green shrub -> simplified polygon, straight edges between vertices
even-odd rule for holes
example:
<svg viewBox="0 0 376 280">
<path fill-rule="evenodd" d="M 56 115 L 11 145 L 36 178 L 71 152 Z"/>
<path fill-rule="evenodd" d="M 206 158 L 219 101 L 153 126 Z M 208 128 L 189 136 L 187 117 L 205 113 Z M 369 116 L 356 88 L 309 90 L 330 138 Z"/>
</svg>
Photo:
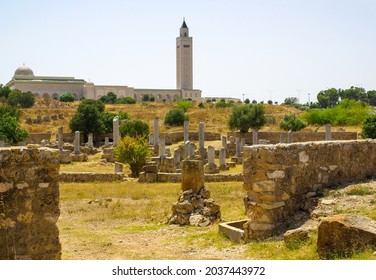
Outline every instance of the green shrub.
<svg viewBox="0 0 376 280">
<path fill-rule="evenodd" d="M 168 112 L 165 117 L 164 122 L 165 125 L 174 126 L 181 126 L 183 125 L 185 120 L 188 120 L 188 118 L 185 114 L 183 109 L 173 109 Z"/>
<path fill-rule="evenodd" d="M 118 146 L 114 148 L 114 154 L 116 159 L 121 162 L 129 165 L 131 170 L 131 177 L 137 178 L 142 168 L 146 163 L 149 156 L 149 150 L 147 142 L 145 138 L 135 138 L 128 136 L 126 136 L 120 140 Z"/>
<path fill-rule="evenodd" d="M 322 125 L 326 124 L 339 125 L 358 125 L 364 122 L 364 121 L 368 115 L 370 108 L 366 103 L 353 100 L 346 99 L 336 106 L 334 107 L 323 109 L 311 109 L 304 113 L 301 117 L 310 125 Z"/>
<path fill-rule="evenodd" d="M 306 124 L 301 120 L 293 114 L 291 115 L 285 115 L 281 122 L 280 123 L 280 128 L 286 131 L 299 131 L 306 127 Z"/>
<path fill-rule="evenodd" d="M 181 109 L 185 112 L 187 112 L 189 108 L 193 107 L 193 102 L 189 100 L 180 100 L 176 102 L 175 103 L 175 107 L 179 109 Z"/>
<path fill-rule="evenodd" d="M 369 138 L 376 139 L 376 115 L 369 115 L 364 122 L 362 127 L 361 136 L 364 138 Z"/>
<path fill-rule="evenodd" d="M 16 144 L 22 141 L 28 137 L 28 132 L 23 128 L 22 128 L 20 124 L 17 116 L 13 116 L 9 113 L 5 113 L 7 114 L 0 114 L 0 140 L 1 140 L 11 145 Z"/>
<path fill-rule="evenodd" d="M 264 126 L 266 122 L 265 111 L 264 106 L 260 104 L 245 104 L 233 107 L 231 114 L 228 121 L 228 125 L 231 130 L 239 129 L 243 133 L 247 132 L 251 128 L 257 130 Z"/>
<path fill-rule="evenodd" d="M 203 102 L 200 102 L 198 105 L 199 108 L 206 108 Z"/>
<path fill-rule="evenodd" d="M 121 124 L 119 128 L 121 136 L 122 137 L 128 136 L 133 137 L 138 137 L 147 138 L 149 135 L 149 127 L 147 123 L 141 120 L 128 120 Z"/>
<path fill-rule="evenodd" d="M 101 96 L 99 100 L 106 104 L 115 104 L 117 100 L 117 98 L 116 94 L 115 94 L 111 92 L 108 92 L 110 93 L 106 93 L 108 94 L 104 96 Z"/>
<path fill-rule="evenodd" d="M 113 132 L 113 120 L 115 116 L 116 118 L 116 114 L 109 112 L 102 112 L 100 115 L 101 121 L 103 122 L 104 126 L 104 130 L 101 132 L 105 133 L 109 133 Z"/>
<path fill-rule="evenodd" d="M 233 103 L 229 103 L 231 102 L 227 103 L 226 101 L 222 100 L 220 101 L 215 104 L 215 108 L 223 108 L 232 107 L 236 104 Z"/>
<path fill-rule="evenodd" d="M 74 102 L 75 98 L 73 94 L 74 93 L 68 92 L 66 92 L 62 94 L 59 98 L 60 101 L 63 102 Z"/>
<path fill-rule="evenodd" d="M 122 97 L 124 98 L 120 98 L 116 100 L 116 103 L 119 104 L 135 104 L 136 102 L 136 100 L 134 98 L 130 97 Z"/>
<path fill-rule="evenodd" d="M 34 105 L 35 101 L 35 97 L 34 96 L 30 91 L 26 92 L 21 92 L 20 90 L 14 89 L 16 90 L 12 90 L 8 97 L 8 104 L 12 106 L 16 106 L 19 105 L 23 108 L 30 108 Z"/>
</svg>

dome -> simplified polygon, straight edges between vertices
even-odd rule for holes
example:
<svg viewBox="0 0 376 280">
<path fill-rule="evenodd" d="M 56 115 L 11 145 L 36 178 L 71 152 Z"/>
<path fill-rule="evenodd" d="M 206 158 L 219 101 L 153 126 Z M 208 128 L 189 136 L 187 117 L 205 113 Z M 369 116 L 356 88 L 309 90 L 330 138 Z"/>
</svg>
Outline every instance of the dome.
<svg viewBox="0 0 376 280">
<path fill-rule="evenodd" d="M 34 74 L 31 68 L 28 67 L 24 65 L 16 69 L 16 72 L 15 70 L 14 76 L 34 76 Z"/>
</svg>

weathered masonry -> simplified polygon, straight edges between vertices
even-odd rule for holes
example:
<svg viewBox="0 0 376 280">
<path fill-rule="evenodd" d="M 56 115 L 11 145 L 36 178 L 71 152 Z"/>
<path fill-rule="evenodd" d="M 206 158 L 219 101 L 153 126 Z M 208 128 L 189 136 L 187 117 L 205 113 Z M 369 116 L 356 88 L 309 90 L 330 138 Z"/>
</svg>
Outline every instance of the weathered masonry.
<svg viewBox="0 0 376 280">
<path fill-rule="evenodd" d="M 61 245 L 59 239 L 59 232 L 56 223 L 60 215 L 59 204 L 59 150 L 55 150 L 47 148 L 34 149 L 23 147 L 12 147 L 10 148 L 0 148 L 0 259 L 61 259 Z"/>
<path fill-rule="evenodd" d="M 332 141 L 269 145 L 260 145 L 245 147 L 243 162 L 244 187 L 247 192 L 247 196 L 245 202 L 248 215 L 250 220 L 245 227 L 246 238 L 264 238 L 272 235 L 276 230 L 285 228 L 293 216 L 300 211 L 311 211 L 315 201 L 323 188 L 348 182 L 362 180 L 376 175 L 376 140 L 354 140 L 352 141 Z"/>
</svg>

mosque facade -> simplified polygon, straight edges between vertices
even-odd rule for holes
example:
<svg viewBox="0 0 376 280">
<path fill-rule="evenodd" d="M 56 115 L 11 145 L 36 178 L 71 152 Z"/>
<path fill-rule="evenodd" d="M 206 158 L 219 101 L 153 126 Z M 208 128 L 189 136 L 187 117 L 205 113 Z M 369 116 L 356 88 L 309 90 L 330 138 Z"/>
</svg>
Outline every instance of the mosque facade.
<svg viewBox="0 0 376 280">
<path fill-rule="evenodd" d="M 31 91 L 36 97 L 58 99 L 63 93 L 72 92 L 76 99 L 83 97 L 89 99 L 97 99 L 108 94 L 110 92 L 116 94 L 118 98 L 127 97 L 131 97 L 138 101 L 142 101 L 144 95 L 154 96 L 156 101 L 162 101 L 171 102 L 183 99 L 201 100 L 201 90 L 193 89 L 193 76 L 192 37 L 189 37 L 189 29 L 184 19 L 180 31 L 180 36 L 176 38 L 176 89 L 140 89 L 122 85 L 96 85 L 92 82 L 88 82 L 82 79 L 77 79 L 73 77 L 43 76 L 38 76 L 34 75 L 34 71 L 29 67 L 24 65 L 16 69 L 13 78 L 6 84 L 12 89 L 18 89 L 22 91 Z"/>
</svg>

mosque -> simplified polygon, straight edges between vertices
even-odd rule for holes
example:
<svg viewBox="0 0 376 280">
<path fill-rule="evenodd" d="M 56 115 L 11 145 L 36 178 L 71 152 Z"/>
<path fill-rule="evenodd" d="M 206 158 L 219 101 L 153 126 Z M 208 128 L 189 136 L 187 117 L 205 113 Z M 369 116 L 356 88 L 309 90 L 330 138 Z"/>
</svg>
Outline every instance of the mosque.
<svg viewBox="0 0 376 280">
<path fill-rule="evenodd" d="M 110 92 L 116 94 L 118 98 L 127 97 L 132 97 L 137 101 L 141 101 L 144 95 L 154 96 L 156 101 L 163 101 L 170 102 L 183 99 L 201 100 L 201 90 L 193 89 L 192 41 L 192 37 L 189 37 L 189 29 L 184 19 L 180 31 L 180 36 L 176 38 L 176 89 L 139 89 L 123 85 L 95 85 L 94 83 L 72 77 L 44 76 L 35 76 L 32 69 L 24 65 L 16 69 L 13 78 L 6 85 L 12 89 L 18 89 L 22 91 L 31 91 L 35 96 L 39 97 L 57 99 L 64 93 L 69 92 L 73 93 L 76 99 L 83 97 L 89 99 L 98 99 L 102 96 L 106 95 Z"/>
</svg>

